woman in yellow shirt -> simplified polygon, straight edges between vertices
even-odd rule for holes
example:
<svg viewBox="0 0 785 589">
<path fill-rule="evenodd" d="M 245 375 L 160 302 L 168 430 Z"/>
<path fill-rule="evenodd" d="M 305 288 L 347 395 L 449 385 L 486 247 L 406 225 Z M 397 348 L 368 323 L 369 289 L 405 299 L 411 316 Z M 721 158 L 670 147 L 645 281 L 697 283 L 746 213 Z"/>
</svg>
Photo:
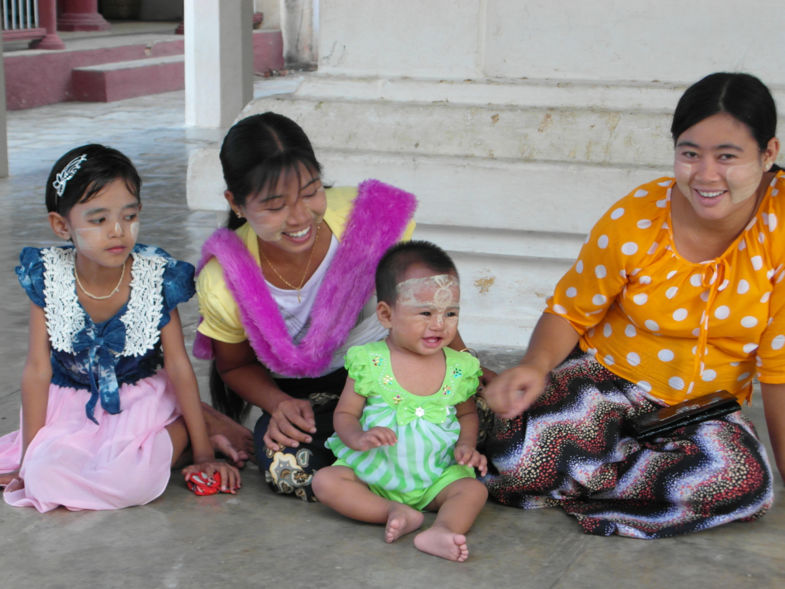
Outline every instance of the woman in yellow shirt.
<svg viewBox="0 0 785 589">
<path fill-rule="evenodd" d="M 376 320 L 373 281 L 375 265 L 389 246 L 411 235 L 416 201 L 411 194 L 370 179 L 354 189 L 325 189 L 321 179 L 321 168 L 306 134 L 293 120 L 270 112 L 239 120 L 226 134 L 220 154 L 230 212 L 227 228 L 217 230 L 204 244 L 196 287 L 202 319 L 193 351 L 199 357 L 214 358 L 211 388 L 214 406 L 238 421 L 252 404 L 264 411 L 254 430 L 256 459 L 269 484 L 279 493 L 291 493 L 309 501 L 312 497 L 310 486 L 313 472 L 335 460 L 323 442 L 333 433 L 332 413 L 346 379 L 343 356 L 348 347 L 382 339 L 387 332 Z"/>
<path fill-rule="evenodd" d="M 785 474 L 785 174 L 775 163 L 779 149 L 776 108 L 770 92 L 757 78 L 744 74 L 717 73 L 700 80 L 686 91 L 677 105 L 671 129 L 675 147 L 674 178 L 661 178 L 639 187 L 611 207 L 592 229 L 575 263 L 558 283 L 520 364 L 495 378 L 483 395 L 497 415 L 487 451 L 498 473 L 487 477 L 490 494 L 501 502 L 526 507 L 558 504 L 591 534 L 657 538 L 701 530 L 731 521 L 760 517 L 772 503 L 772 477 L 766 454 L 750 422 L 739 412 L 682 428 L 652 441 L 639 441 L 626 434 L 625 423 L 635 415 L 722 389 L 748 401 L 754 377 L 760 382 L 771 439 L 780 473 Z"/>
</svg>

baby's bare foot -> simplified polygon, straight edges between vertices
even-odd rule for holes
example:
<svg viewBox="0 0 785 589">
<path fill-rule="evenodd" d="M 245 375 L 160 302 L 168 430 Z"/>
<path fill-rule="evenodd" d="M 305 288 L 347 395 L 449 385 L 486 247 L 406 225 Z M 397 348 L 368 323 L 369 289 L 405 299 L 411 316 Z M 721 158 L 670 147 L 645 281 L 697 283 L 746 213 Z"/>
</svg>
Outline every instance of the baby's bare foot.
<svg viewBox="0 0 785 589">
<path fill-rule="evenodd" d="M 410 507 L 403 504 L 396 503 L 390 508 L 386 525 L 385 534 L 385 541 L 389 543 L 393 542 L 400 537 L 409 533 L 419 528 L 422 524 L 425 516 L 420 512 Z"/>
<path fill-rule="evenodd" d="M 465 561 L 468 557 L 469 553 L 465 535 L 461 534 L 456 534 L 445 528 L 437 527 L 432 527 L 415 536 L 414 541 L 415 546 L 421 551 L 450 560 L 461 562 Z"/>
</svg>

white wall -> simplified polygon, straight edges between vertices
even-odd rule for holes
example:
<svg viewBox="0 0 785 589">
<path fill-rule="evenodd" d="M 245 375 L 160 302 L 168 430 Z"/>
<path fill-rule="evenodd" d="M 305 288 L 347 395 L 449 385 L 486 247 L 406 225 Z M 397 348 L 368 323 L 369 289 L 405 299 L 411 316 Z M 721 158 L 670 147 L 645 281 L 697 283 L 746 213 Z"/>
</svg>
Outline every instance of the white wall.
<svg viewBox="0 0 785 589">
<path fill-rule="evenodd" d="M 781 66 L 785 49 L 785 4 L 780 0 L 578 0 L 398 0 L 394 2 L 367 0 L 321 0 L 321 32 L 319 42 L 319 70 L 326 74 L 400 76 L 456 79 L 486 77 L 515 79 L 532 78 L 622 81 L 661 81 L 685 83 L 717 70 L 747 70 L 774 85 L 785 85 L 785 69 Z"/>
<path fill-rule="evenodd" d="M 319 71 L 328 74 L 373 75 L 423 77 L 473 78 L 481 75 L 481 48 L 483 32 L 480 25 L 484 20 L 484 9 L 486 2 L 482 0 L 399 0 L 395 1 L 343 0 L 320 0 Z"/>
<path fill-rule="evenodd" d="M 756 74 L 770 84 L 785 84 L 785 69 L 781 58 L 785 52 L 785 4 L 780 0 L 552 0 L 487 0 L 487 21 L 484 72 L 487 76 L 520 77 L 691 82 L 710 72 L 722 70 L 745 71 Z"/>
</svg>

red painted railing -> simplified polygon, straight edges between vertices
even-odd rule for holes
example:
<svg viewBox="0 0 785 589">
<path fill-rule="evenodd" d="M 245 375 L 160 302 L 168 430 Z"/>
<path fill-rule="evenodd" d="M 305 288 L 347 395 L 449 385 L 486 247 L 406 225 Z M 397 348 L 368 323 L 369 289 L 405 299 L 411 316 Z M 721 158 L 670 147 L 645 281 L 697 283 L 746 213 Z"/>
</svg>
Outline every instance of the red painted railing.
<svg viewBox="0 0 785 589">
<path fill-rule="evenodd" d="M 64 49 L 64 44 L 57 34 L 57 0 L 2 0 L 3 17 L 2 22 L 2 31 L 3 41 L 29 40 L 31 47 L 43 49 Z"/>
</svg>

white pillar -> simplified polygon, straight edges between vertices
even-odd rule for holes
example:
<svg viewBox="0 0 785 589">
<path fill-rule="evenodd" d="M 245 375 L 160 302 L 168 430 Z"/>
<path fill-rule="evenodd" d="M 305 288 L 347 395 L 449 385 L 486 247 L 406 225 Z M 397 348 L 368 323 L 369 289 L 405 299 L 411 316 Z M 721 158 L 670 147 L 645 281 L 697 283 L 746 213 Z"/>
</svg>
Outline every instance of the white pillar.
<svg viewBox="0 0 785 589">
<path fill-rule="evenodd" d="M 287 67 L 295 69 L 315 69 L 317 64 L 317 39 L 319 12 L 319 0 L 280 0 L 280 18 L 284 49 L 284 60 Z"/>
<path fill-rule="evenodd" d="M 187 126 L 206 127 L 226 127 L 230 125 L 242 109 L 253 98 L 252 0 L 184 0 L 185 55 L 185 122 Z"/>
</svg>

